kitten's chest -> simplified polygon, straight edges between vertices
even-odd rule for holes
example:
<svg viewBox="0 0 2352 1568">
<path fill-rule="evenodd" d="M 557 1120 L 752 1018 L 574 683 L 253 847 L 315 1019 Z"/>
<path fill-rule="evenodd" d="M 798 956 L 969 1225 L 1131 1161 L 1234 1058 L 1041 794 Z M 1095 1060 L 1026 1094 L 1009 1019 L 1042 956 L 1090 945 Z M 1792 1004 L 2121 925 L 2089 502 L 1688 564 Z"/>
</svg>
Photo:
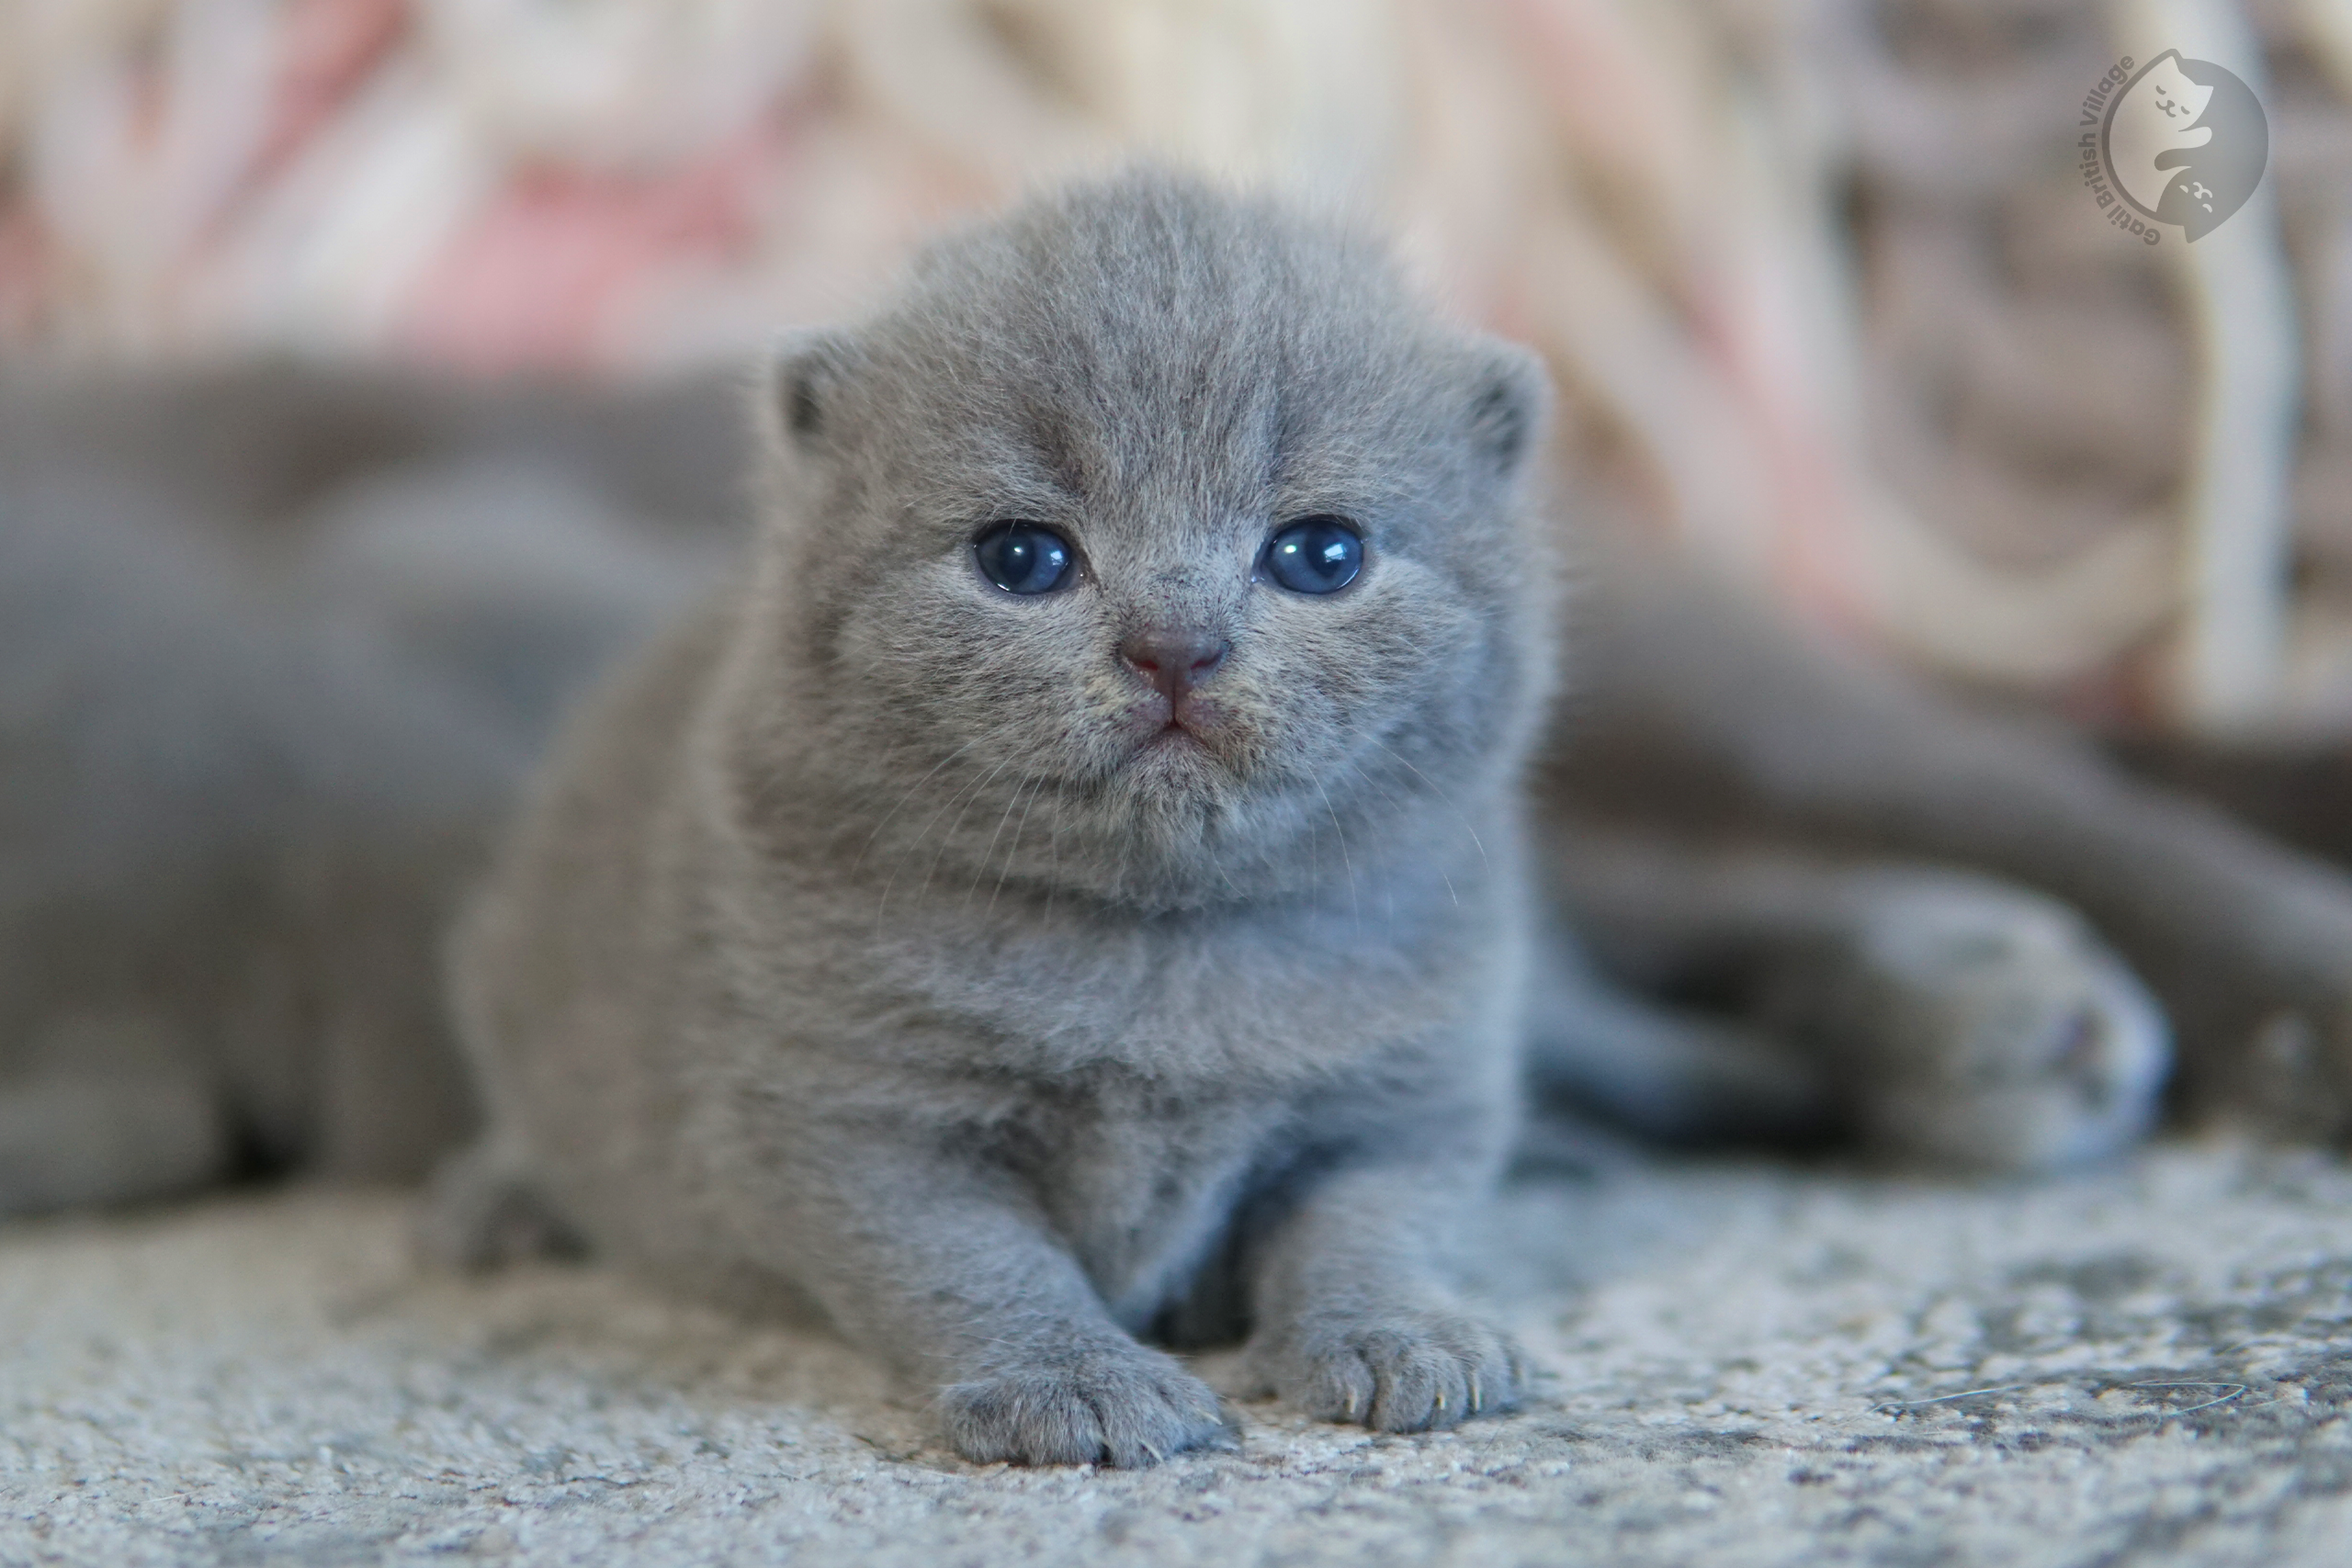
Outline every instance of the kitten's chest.
<svg viewBox="0 0 2352 1568">
<path fill-rule="evenodd" d="M 1498 992 L 1515 986 L 1521 948 L 1503 899 L 1451 899 L 1408 920 L 1294 911 L 1187 921 L 1023 920 L 991 929 L 953 919 L 914 928 L 868 971 L 874 1021 L 923 1019 L 920 1038 L 900 1032 L 871 1043 L 955 1069 L 977 1065 L 1035 1080 L 1113 1069 L 1195 1099 L 1251 1095 L 1276 1100 L 1406 1053 L 1461 1048 Z"/>
<path fill-rule="evenodd" d="M 1177 1102 L 1130 1084 L 1101 1085 L 1040 1098 L 1020 1120 L 1007 1156 L 1114 1314 L 1131 1328 L 1142 1328 L 1216 1249 L 1237 1206 L 1272 1156 L 1286 1108 L 1252 1099 Z"/>
</svg>

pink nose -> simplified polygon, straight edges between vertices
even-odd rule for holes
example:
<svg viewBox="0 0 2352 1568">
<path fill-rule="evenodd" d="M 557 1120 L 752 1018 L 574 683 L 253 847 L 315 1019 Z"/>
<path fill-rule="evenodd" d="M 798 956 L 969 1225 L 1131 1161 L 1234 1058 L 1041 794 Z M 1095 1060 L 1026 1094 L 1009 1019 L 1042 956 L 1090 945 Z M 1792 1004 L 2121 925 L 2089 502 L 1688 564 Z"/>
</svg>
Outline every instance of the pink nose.
<svg viewBox="0 0 2352 1568">
<path fill-rule="evenodd" d="M 1120 658 L 1167 697 L 1172 707 L 1195 687 L 1206 682 L 1229 652 L 1229 643 L 1196 632 L 1161 629 L 1129 637 L 1119 648 Z"/>
</svg>

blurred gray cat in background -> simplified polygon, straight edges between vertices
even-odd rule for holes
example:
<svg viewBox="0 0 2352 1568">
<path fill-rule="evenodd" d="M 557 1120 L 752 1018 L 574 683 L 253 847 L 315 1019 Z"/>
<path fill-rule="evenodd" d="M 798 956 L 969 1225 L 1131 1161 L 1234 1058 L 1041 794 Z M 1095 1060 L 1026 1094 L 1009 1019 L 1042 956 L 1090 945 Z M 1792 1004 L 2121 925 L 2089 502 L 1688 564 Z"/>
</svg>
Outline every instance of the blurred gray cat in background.
<svg viewBox="0 0 2352 1568">
<path fill-rule="evenodd" d="M 845 1332 L 938 1389 L 950 1435 L 970 1455 L 1138 1463 L 1227 1431 L 1208 1391 L 1136 1335 L 1181 1343 L 1247 1334 L 1260 1382 L 1317 1413 L 1410 1429 L 1510 1402 L 1521 1377 L 1511 1348 L 1451 1294 L 1442 1255 L 1518 1134 L 1521 1084 L 1668 1138 L 1849 1131 L 1893 1156 L 2013 1170 L 2098 1156 L 2148 1125 L 2176 1032 L 2183 1100 L 2308 1135 L 2343 1133 L 2352 1004 L 2352 891 L 2341 874 L 2119 773 L 2067 735 L 1929 694 L 1600 539 L 1573 540 L 1564 699 L 1545 707 L 1555 536 L 1532 481 L 1544 393 L 1526 356 L 1438 322 L 1368 243 L 1272 207 L 1147 174 L 1039 203 L 933 250 L 893 310 L 789 353 L 761 403 L 767 433 L 752 565 L 579 711 L 457 945 L 458 1008 L 487 1094 L 488 1129 L 440 1182 L 433 1234 L 467 1261 L 573 1240 L 719 1284 L 813 1298 Z M 277 1160 L 360 1175 L 413 1170 L 461 1125 L 421 964 L 536 739 L 581 677 L 713 577 L 742 462 L 731 395 L 476 393 L 277 374 L 218 389 L 26 390 L 0 431 L 0 589 L 83 611 L 0 626 L 47 664 L 1 660 L 1 1066 L 0 1202 L 17 1209 L 164 1191 L 224 1171 L 240 1139 Z M 107 566 L 26 522 L 41 496 L 119 545 Z M 171 1115 L 198 1130 L 171 1169 L 76 1151 L 146 1148 Z M 83 1097 L 82 1132 L 23 1109 L 62 1083 Z M 510 570 L 452 571 L 492 540 Z M 143 572 L 165 534 L 186 567 Z M 71 987 L 43 953 L 92 959 Z"/>
<path fill-rule="evenodd" d="M 166 373 L 138 381 L 27 375 L 0 382 L 0 1214 L 168 1196 L 241 1172 L 299 1168 L 348 1180 L 415 1179 L 473 1123 L 470 1097 L 438 994 L 442 932 L 566 693 L 697 592 L 735 542 L 695 398 L 683 412 L 517 388 L 489 397 L 381 376 L 354 380 L 278 367 Z"/>
</svg>

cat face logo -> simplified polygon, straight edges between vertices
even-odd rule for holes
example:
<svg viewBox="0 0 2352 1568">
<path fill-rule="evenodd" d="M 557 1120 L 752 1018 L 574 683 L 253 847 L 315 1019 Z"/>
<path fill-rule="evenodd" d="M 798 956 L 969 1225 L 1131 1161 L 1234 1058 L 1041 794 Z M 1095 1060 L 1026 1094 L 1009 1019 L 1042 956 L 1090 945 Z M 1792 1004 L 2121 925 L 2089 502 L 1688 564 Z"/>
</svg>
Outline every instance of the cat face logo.
<svg viewBox="0 0 2352 1568">
<path fill-rule="evenodd" d="M 2098 141 L 2103 171 L 2116 194 L 2144 218 L 2181 228 L 2191 243 L 2234 214 L 2253 194 L 2266 167 L 2268 145 L 2267 119 L 2253 90 L 2233 73 L 2211 62 L 2186 59 L 2170 50 L 2142 67 L 2108 102 Z"/>
</svg>

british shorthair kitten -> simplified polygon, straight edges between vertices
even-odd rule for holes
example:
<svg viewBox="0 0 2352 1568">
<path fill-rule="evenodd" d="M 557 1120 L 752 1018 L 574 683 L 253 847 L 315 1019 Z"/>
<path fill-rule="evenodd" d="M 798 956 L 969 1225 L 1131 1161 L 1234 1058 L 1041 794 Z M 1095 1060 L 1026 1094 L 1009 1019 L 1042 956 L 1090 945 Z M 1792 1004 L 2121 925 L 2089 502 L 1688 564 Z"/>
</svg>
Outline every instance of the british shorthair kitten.
<svg viewBox="0 0 2352 1568">
<path fill-rule="evenodd" d="M 895 304 L 856 329 L 792 346 L 767 400 L 775 448 L 764 528 L 735 586 L 581 713 L 458 942 L 456 994 L 493 1125 L 443 1186 L 442 1234 L 473 1257 L 560 1229 L 639 1265 L 812 1298 L 844 1333 L 934 1390 L 949 1438 L 972 1459 L 1136 1465 L 1228 1435 L 1211 1390 L 1143 1338 L 1249 1332 L 1249 1364 L 1264 1386 L 1314 1415 L 1412 1431 L 1513 1403 L 1522 1375 L 1510 1342 L 1453 1294 L 1443 1257 L 1512 1143 L 1529 919 L 1519 778 L 1548 692 L 1555 573 L 1526 478 L 1547 410 L 1545 376 L 1527 352 L 1445 324 L 1408 290 L 1379 247 L 1265 204 L 1141 173 L 1035 203 L 931 250 Z"/>
</svg>

